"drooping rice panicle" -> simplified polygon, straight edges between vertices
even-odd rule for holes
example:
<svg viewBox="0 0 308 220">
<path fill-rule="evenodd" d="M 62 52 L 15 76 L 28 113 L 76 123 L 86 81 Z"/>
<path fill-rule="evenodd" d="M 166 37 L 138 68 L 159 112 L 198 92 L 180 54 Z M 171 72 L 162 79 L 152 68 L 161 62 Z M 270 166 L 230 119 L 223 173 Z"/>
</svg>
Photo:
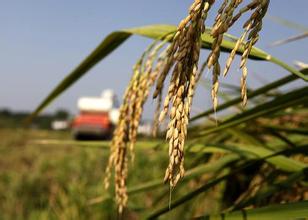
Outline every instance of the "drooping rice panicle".
<svg viewBox="0 0 308 220">
<path fill-rule="evenodd" d="M 259 0 L 254 12 L 252 14 L 249 19 L 248 19 L 244 25 L 244 29 L 245 28 L 249 27 L 249 30 L 248 39 L 245 45 L 245 48 L 241 59 L 240 68 L 242 69 L 241 86 L 241 90 L 242 104 L 244 107 L 247 103 L 247 90 L 246 81 L 248 72 L 246 64 L 250 53 L 252 48 L 258 40 L 259 38 L 259 33 L 262 28 L 262 22 L 263 18 L 266 14 L 269 3 L 269 0 Z"/>
<path fill-rule="evenodd" d="M 115 170 L 115 186 L 116 200 L 120 214 L 127 203 L 127 196 L 126 181 L 128 173 L 128 152 L 134 161 L 134 153 L 133 149 L 136 141 L 139 124 L 143 110 L 143 106 L 149 94 L 150 89 L 154 83 L 158 75 L 158 69 L 159 65 L 158 63 L 154 71 L 151 70 L 159 50 L 165 45 L 166 41 L 163 41 L 156 46 L 157 42 L 153 43 L 142 56 L 140 60 L 136 64 L 133 69 L 133 75 L 129 85 L 124 95 L 122 106 L 120 108 L 120 112 L 119 121 L 113 135 L 113 139 L 111 145 L 111 152 L 106 170 L 105 187 L 109 188 L 109 182 L 112 166 Z"/>
<path fill-rule="evenodd" d="M 220 68 L 218 60 L 219 60 L 220 52 L 220 48 L 223 40 L 223 36 L 228 30 L 233 17 L 233 14 L 235 10 L 242 2 L 242 0 L 230 0 L 228 1 L 224 1 L 224 2 L 218 12 L 218 16 L 216 17 L 215 22 L 212 29 L 211 34 L 214 38 L 214 41 L 212 46 L 212 50 L 207 60 L 207 66 L 210 70 L 212 66 L 214 66 L 212 76 L 213 74 L 213 78 L 212 93 L 211 92 L 213 103 L 213 107 L 215 111 L 218 105 L 218 99 L 217 95 L 219 86 L 219 82 Z"/>
<path fill-rule="evenodd" d="M 197 69 L 198 71 L 198 63 L 201 45 L 201 35 L 205 29 L 204 23 L 207 13 L 214 1 L 206 1 L 196 0 L 190 8 L 189 14 L 179 25 L 172 43 L 167 54 L 168 61 L 163 70 L 162 77 L 163 80 L 158 82 L 157 91 L 160 91 L 166 73 L 173 67 L 171 78 L 167 93 L 163 103 L 163 109 L 159 118 L 160 123 L 168 113 L 170 102 L 171 104 L 171 109 L 169 115 L 170 119 L 167 130 L 166 138 L 169 142 L 169 164 L 166 171 L 164 181 L 168 181 L 172 187 L 175 186 L 178 181 L 184 174 L 184 144 L 187 133 L 187 128 L 190 111 L 195 88 Z"/>
<path fill-rule="evenodd" d="M 201 36 L 205 29 L 205 21 L 208 13 L 215 0 L 194 0 L 189 10 L 188 16 L 180 22 L 169 46 L 158 56 L 160 51 L 170 39 L 170 36 L 166 36 L 161 43 L 155 42 L 148 48 L 134 67 L 133 76 L 125 93 L 120 111 L 119 122 L 114 132 L 114 136 L 111 145 L 111 153 L 106 171 L 105 186 L 108 187 L 112 167 L 115 167 L 115 183 L 116 201 L 118 205 L 118 211 L 122 212 L 127 203 L 126 181 L 128 173 L 128 155 L 134 160 L 134 147 L 144 104 L 148 97 L 152 86 L 156 85 L 153 95 L 154 98 L 159 97 L 153 128 L 158 127 L 158 122 L 162 122 L 169 115 L 169 121 L 166 133 L 166 138 L 169 144 L 169 163 L 165 173 L 164 181 L 168 182 L 173 188 L 184 174 L 184 145 L 187 134 L 187 128 L 194 94 L 196 89 L 196 85 L 206 67 L 213 68 L 212 88 L 211 93 L 214 109 L 215 111 L 219 102 L 217 97 L 219 85 L 220 66 L 219 62 L 220 50 L 224 35 L 233 24 L 245 13 L 251 10 L 252 14 L 244 25 L 244 32 L 237 41 L 227 60 L 223 74 L 226 75 L 237 52 L 242 45 L 244 49 L 240 66 L 242 70 L 241 85 L 241 93 L 244 106 L 247 101 L 246 83 L 248 70 L 246 66 L 247 60 L 253 45 L 257 42 L 262 25 L 262 21 L 270 0 L 254 0 L 234 13 L 243 1 L 239 0 L 224 0 L 219 9 L 211 33 L 213 38 L 212 49 L 206 61 L 199 70 L 198 65 L 201 46 Z M 162 94 L 166 79 L 169 73 L 171 74 L 166 96 L 162 100 Z M 162 105 L 162 109 L 159 115 L 160 105 Z"/>
</svg>

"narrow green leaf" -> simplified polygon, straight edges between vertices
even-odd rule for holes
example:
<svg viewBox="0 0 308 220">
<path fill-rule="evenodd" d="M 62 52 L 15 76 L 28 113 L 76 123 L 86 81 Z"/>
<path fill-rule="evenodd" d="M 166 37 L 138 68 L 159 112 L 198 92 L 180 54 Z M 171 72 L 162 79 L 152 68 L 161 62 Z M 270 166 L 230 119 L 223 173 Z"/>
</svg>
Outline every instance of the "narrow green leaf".
<svg viewBox="0 0 308 220">
<path fill-rule="evenodd" d="M 133 34 L 142 36 L 158 40 L 165 36 L 169 33 L 176 32 L 176 26 L 170 25 L 149 25 L 151 26 L 146 26 L 128 29 L 124 29 L 119 31 L 113 32 L 107 36 L 93 52 L 72 71 L 69 75 L 65 77 L 45 99 L 39 105 L 27 120 L 29 122 L 51 102 L 80 78 L 99 62 L 108 55 L 126 40 Z M 301 78 L 307 81 L 307 78 L 300 72 L 289 66 L 276 58 L 273 57 L 260 49 L 253 47 L 249 56 L 250 59 L 266 60 L 277 64 L 291 72 Z M 202 35 L 202 48 L 210 49 L 212 44 L 214 40 L 212 36 L 211 37 L 208 31 Z M 221 46 L 221 51 L 226 52 L 230 52 L 234 47 L 236 43 L 234 40 L 230 41 L 231 40 L 223 39 Z M 243 52 L 244 48 L 243 46 L 238 49 L 237 53 L 240 54 Z M 229 34 L 227 38 L 231 38 Z"/>
<path fill-rule="evenodd" d="M 308 31 L 308 27 L 292 21 L 279 17 L 275 16 L 271 16 L 267 15 L 266 17 L 275 22 L 285 27 L 287 27 L 301 32 L 305 32 Z"/>
<path fill-rule="evenodd" d="M 278 80 L 259 88 L 254 91 L 250 93 L 248 93 L 248 99 L 251 99 L 255 97 L 263 94 L 271 90 L 279 87 L 294 81 L 294 80 L 298 79 L 297 76 L 293 75 L 289 75 L 287 76 L 282 78 Z M 218 106 L 216 110 L 216 112 L 218 112 L 227 108 L 231 106 L 242 102 L 242 98 L 240 97 L 238 97 L 223 104 Z M 191 118 L 190 121 L 194 121 L 207 116 L 215 112 L 213 108 L 212 108 Z M 307 75 L 308 73 L 308 69 L 303 69 L 299 71 L 305 75 Z"/>
<path fill-rule="evenodd" d="M 308 165 L 305 164 L 301 162 L 287 157 L 279 154 L 285 153 L 284 152 L 286 151 L 277 152 L 264 148 L 266 147 L 241 145 L 237 144 L 235 147 L 242 152 L 244 152 L 251 153 L 256 155 L 260 158 L 266 158 L 265 160 L 279 169 L 284 171 L 291 172 L 297 172 L 307 167 Z"/>
<path fill-rule="evenodd" d="M 227 145 L 207 145 L 200 143 L 192 146 L 190 151 L 203 152 L 208 152 L 208 148 L 216 148 L 227 151 L 237 154 L 242 157 L 249 159 L 253 159 L 255 158 L 259 159 L 264 158 L 264 160 L 273 165 L 279 169 L 288 172 L 297 172 L 307 167 L 307 165 L 299 161 L 294 160 L 282 155 L 286 154 L 290 154 L 292 152 L 296 152 L 300 150 L 303 151 L 308 149 L 307 146 L 301 146 L 298 150 L 297 148 L 284 150 L 278 152 L 274 152 L 274 151 L 261 146 L 255 145 L 245 145 L 234 143 Z"/>
<path fill-rule="evenodd" d="M 149 216 L 147 219 L 155 219 L 161 215 L 168 212 L 173 209 L 194 198 L 194 197 L 207 190 L 224 180 L 230 176 L 232 176 L 229 174 L 213 180 L 204 185 L 197 189 L 193 191 L 188 193 L 179 199 L 176 200 L 171 203 L 171 204 L 159 209 Z"/>
<path fill-rule="evenodd" d="M 267 115 L 286 108 L 290 106 L 306 103 L 308 102 L 308 87 L 304 87 L 291 92 L 290 92 L 278 97 L 273 100 L 261 105 L 255 107 L 240 114 L 238 114 L 227 120 L 222 123 L 218 126 L 207 129 L 193 136 L 194 137 L 199 137 L 228 128 L 232 127 L 256 118 Z"/>
<path fill-rule="evenodd" d="M 181 182 L 184 182 L 192 179 L 205 173 L 216 172 L 222 169 L 228 164 L 237 160 L 241 157 L 235 154 L 230 154 L 218 160 L 211 163 L 203 164 L 186 171 L 185 175 Z M 163 182 L 163 177 L 161 177 L 161 178 L 144 183 L 141 184 L 136 186 L 132 186 L 128 187 L 127 194 L 131 195 L 155 189 L 166 185 Z M 109 196 L 98 197 L 92 200 L 96 202 L 89 202 L 92 204 L 100 203 L 110 198 L 109 197 Z"/>
<path fill-rule="evenodd" d="M 29 122 L 57 97 L 79 79 L 88 71 L 100 61 L 108 55 L 130 37 L 131 34 L 124 32 L 113 32 L 104 39 L 99 46 L 74 69 L 70 74 L 65 77 L 39 105 L 36 109 L 26 121 Z"/>
<path fill-rule="evenodd" d="M 285 220 L 296 219 L 298 220 L 303 219 L 303 220 L 308 218 L 308 201 L 297 202 L 284 204 L 270 205 L 265 207 L 253 209 L 240 210 L 238 211 L 227 213 L 223 213 L 215 215 L 203 216 L 194 219 L 222 220 L 278 220 Z"/>
<path fill-rule="evenodd" d="M 274 47 L 279 46 L 292 42 L 300 40 L 308 37 L 308 32 L 304 32 L 304 33 L 299 34 L 289 37 L 285 39 L 279 40 L 276 41 L 271 44 L 270 43 L 270 47 Z"/>
<path fill-rule="evenodd" d="M 124 29 L 119 31 L 113 32 L 106 37 L 93 52 L 74 69 L 69 75 L 65 77 L 41 103 L 32 114 L 28 121 L 29 121 L 45 108 L 48 104 L 79 79 L 86 73 L 94 66 L 108 55 L 125 41 L 133 34 L 134 34 L 154 39 L 160 39 L 167 34 L 175 31 L 177 26 L 167 25 L 150 25 L 152 26 L 137 27 L 139 28 Z M 259 59 L 264 60 L 270 58 L 270 55 L 261 50 L 254 47 L 251 52 L 250 58 L 255 59 Z M 213 38 L 208 34 L 202 34 L 202 48 L 210 48 L 213 41 Z M 233 48 L 236 42 L 232 41 L 224 40 L 221 47 L 222 51 L 230 52 Z M 240 48 L 237 53 L 242 53 L 244 48 Z M 230 38 L 231 34 L 227 36 Z"/>
<path fill-rule="evenodd" d="M 277 131 L 281 131 L 286 133 L 297 134 L 308 135 L 308 129 L 306 128 L 290 128 L 278 126 L 266 125 L 267 126 L 263 126 L 261 127 L 272 129 Z"/>
<path fill-rule="evenodd" d="M 283 68 L 293 74 L 297 76 L 305 81 L 308 81 L 308 77 L 306 76 L 296 69 L 294 67 L 290 66 L 284 62 L 277 58 L 272 56 L 268 56 L 270 57 L 267 57 L 267 60 Z"/>
<path fill-rule="evenodd" d="M 306 168 L 304 169 L 299 171 L 288 176 L 287 179 L 274 183 L 273 183 L 265 188 L 266 189 L 261 189 L 256 195 L 251 198 L 244 200 L 237 204 L 233 207 L 232 206 L 230 210 L 243 208 L 248 206 L 252 204 L 257 204 L 273 195 L 278 192 L 280 192 L 283 190 L 287 190 L 291 188 L 294 183 L 304 179 L 307 175 L 308 169 Z"/>
<path fill-rule="evenodd" d="M 270 155 L 262 154 L 266 156 L 254 161 L 247 162 L 237 168 L 233 168 L 231 172 L 215 179 L 214 180 L 210 180 L 209 182 L 193 191 L 186 194 L 178 199 L 174 200 L 171 204 L 163 207 L 157 210 L 148 217 L 148 219 L 155 219 L 161 215 L 168 212 L 173 209 L 189 201 L 200 194 L 208 190 L 217 184 L 234 175 L 244 169 L 256 164 L 257 163 L 261 161 L 271 159 L 271 157 L 275 158 L 280 152 L 279 153 L 275 153 Z M 302 169 L 306 169 L 305 165 L 300 169 L 296 171 L 301 171 Z"/>
</svg>

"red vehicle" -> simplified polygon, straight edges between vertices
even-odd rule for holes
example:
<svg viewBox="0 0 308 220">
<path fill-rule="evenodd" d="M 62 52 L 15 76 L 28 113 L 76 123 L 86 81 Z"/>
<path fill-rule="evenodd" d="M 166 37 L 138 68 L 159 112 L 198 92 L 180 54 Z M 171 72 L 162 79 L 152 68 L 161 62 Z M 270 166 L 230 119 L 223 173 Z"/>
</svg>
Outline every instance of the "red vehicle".
<svg viewBox="0 0 308 220">
<path fill-rule="evenodd" d="M 80 112 L 74 119 L 72 123 L 72 134 L 75 139 L 107 139 L 111 138 L 115 125 L 117 121 L 119 111 L 118 110 L 118 105 L 116 97 L 111 90 L 105 90 L 100 97 L 83 97 L 79 98 L 78 103 L 78 108 Z"/>
<path fill-rule="evenodd" d="M 113 127 L 114 127 L 109 118 L 109 114 L 105 112 L 99 113 L 85 112 L 80 113 L 77 117 L 76 116 L 72 123 L 72 131 L 74 138 L 79 140 L 82 139 L 110 139 L 113 131 Z"/>
</svg>

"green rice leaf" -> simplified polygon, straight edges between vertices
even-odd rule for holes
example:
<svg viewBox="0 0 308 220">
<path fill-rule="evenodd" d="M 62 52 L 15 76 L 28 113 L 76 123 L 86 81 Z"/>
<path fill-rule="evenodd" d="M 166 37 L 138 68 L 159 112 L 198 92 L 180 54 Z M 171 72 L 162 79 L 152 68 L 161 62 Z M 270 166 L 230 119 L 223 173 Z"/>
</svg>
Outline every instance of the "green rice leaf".
<svg viewBox="0 0 308 220">
<path fill-rule="evenodd" d="M 251 99 L 255 97 L 263 94 L 269 91 L 292 82 L 297 79 L 298 79 L 296 75 L 291 74 L 278 80 L 271 83 L 267 84 L 264 86 L 259 88 L 252 92 L 248 92 L 247 97 L 248 95 L 248 99 Z M 218 106 L 216 110 L 216 112 L 223 111 L 221 110 L 227 109 L 227 108 L 242 102 L 242 97 L 238 97 Z M 215 112 L 213 108 L 212 108 L 191 118 L 191 122 L 207 116 Z M 308 69 L 303 69 L 299 71 L 306 76 L 308 73 Z"/>
<path fill-rule="evenodd" d="M 307 219 L 308 215 L 308 201 L 302 201 L 298 202 L 282 204 L 272 205 L 265 207 L 253 209 L 248 209 L 236 211 L 235 212 L 223 213 L 215 215 L 209 215 L 196 218 L 194 219 L 222 220 L 220 219 L 229 220 L 242 220 L 246 219 L 251 220 L 278 220 L 303 219 Z"/>
<path fill-rule="evenodd" d="M 151 25 L 136 28 L 126 29 L 121 30 L 113 32 L 106 37 L 90 54 L 50 92 L 48 96 L 42 101 L 28 119 L 28 123 L 29 122 L 57 97 L 77 81 L 92 68 L 99 62 L 107 56 L 124 42 L 132 35 L 138 35 L 154 39 L 160 39 L 165 36 L 169 33 L 176 31 L 176 26 L 168 25 Z M 284 68 L 288 68 L 288 66 L 277 59 L 276 59 L 260 49 L 253 47 L 249 57 L 250 59 L 265 60 L 275 62 L 280 65 Z M 227 35 L 226 39 L 224 39 L 221 45 L 221 50 L 224 52 L 230 52 L 234 48 L 235 44 L 235 40 L 229 40 L 231 35 Z M 202 36 L 202 48 L 210 49 L 213 42 L 213 38 L 209 35 L 207 30 Z M 299 77 L 307 80 L 303 74 L 291 68 L 287 69 Z M 241 54 L 244 48 L 240 47 L 237 53 Z"/>
<path fill-rule="evenodd" d="M 303 104 L 308 102 L 308 87 L 304 87 L 277 97 L 277 98 L 264 104 L 259 105 L 240 114 L 238 114 L 225 121 L 218 126 L 206 129 L 198 133 L 195 137 L 199 137 L 228 128 L 235 126 L 260 117 L 268 115 L 294 105 Z"/>
</svg>

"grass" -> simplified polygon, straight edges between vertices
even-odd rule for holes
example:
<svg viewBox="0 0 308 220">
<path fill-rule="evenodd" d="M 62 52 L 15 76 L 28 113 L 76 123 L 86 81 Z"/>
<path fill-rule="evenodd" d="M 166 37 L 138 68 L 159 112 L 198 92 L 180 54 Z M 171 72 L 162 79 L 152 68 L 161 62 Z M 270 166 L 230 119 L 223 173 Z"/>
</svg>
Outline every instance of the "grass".
<svg viewBox="0 0 308 220">
<path fill-rule="evenodd" d="M 58 132 L 43 130 L 1 129 L 0 136 L 4 138 L 0 145 L 0 219 L 117 219 L 116 209 L 112 191 L 105 191 L 103 187 L 104 170 L 109 153 L 108 142 L 77 142 L 72 140 L 69 132 Z M 244 161 L 239 154 L 230 154 L 209 163 L 202 163 L 208 159 L 207 153 L 217 152 L 221 154 L 226 151 L 243 148 L 243 146 L 218 148 L 219 146 L 209 146 L 205 148 L 200 146 L 194 146 L 187 152 L 186 161 L 187 172 L 185 178 L 172 192 L 171 203 L 182 201 L 181 206 L 168 212 L 160 219 L 174 219 L 181 218 L 187 219 L 193 216 L 201 216 L 205 213 L 215 213 L 222 209 L 224 194 L 228 181 L 219 181 L 221 178 L 227 180 L 230 174 L 227 167 L 237 161 Z M 144 140 L 137 143 L 136 160 L 134 165 L 130 164 L 131 171 L 128 182 L 128 191 L 130 198 L 129 207 L 125 210 L 123 219 L 139 219 L 151 215 L 154 210 L 168 210 L 169 196 L 169 187 L 162 183 L 162 171 L 168 162 L 166 153 L 155 140 L 150 141 Z M 246 147 L 247 149 L 262 159 L 262 149 Z M 270 189 L 264 188 L 261 194 L 267 196 L 268 190 L 275 191 L 279 189 L 273 185 Z M 301 180 L 303 175 L 295 175 L 296 181 Z M 297 143 L 297 134 L 291 140 Z M 233 176 L 235 178 L 243 178 L 242 174 Z M 199 190 L 198 194 L 193 194 L 195 189 Z M 191 212 L 185 212 L 189 208 Z"/>
<path fill-rule="evenodd" d="M 115 205 L 110 192 L 105 191 L 103 187 L 104 170 L 109 152 L 107 146 L 108 142 L 78 142 L 72 141 L 69 132 L 58 132 L 41 130 L 1 129 L 0 136 L 5 138 L 1 141 L 0 148 L 0 219 L 116 219 Z M 157 151 L 150 146 L 157 145 L 147 141 L 137 143 L 137 155 L 133 170 L 129 178 L 129 188 L 154 179 L 162 179 L 161 172 L 167 164 L 167 156 L 164 151 Z M 168 203 L 168 199 L 163 196 L 170 189 L 160 182 L 160 187 L 148 192 L 131 196 L 130 211 L 125 211 L 125 216 L 130 219 L 138 219 L 145 208 L 151 206 L 156 203 L 164 205 Z M 161 201 L 156 199 L 158 194 L 162 196 Z M 107 196 L 104 202 L 99 199 L 103 196 Z"/>
<path fill-rule="evenodd" d="M 31 131 L 17 130 L 13 132 L 12 130 L 1 130 L 1 136 L 5 138 L 5 142 L 1 144 L 0 175 L 0 219 L 83 219 L 90 216 L 95 217 L 92 209 L 85 206 L 88 199 L 95 196 L 101 191 L 99 183 L 103 174 L 101 168 L 104 164 L 104 158 L 106 154 L 102 149 L 95 149 L 79 148 L 72 145 L 46 146 L 48 145 L 33 145 L 28 143 L 29 140 L 43 139 L 47 137 L 50 138 L 65 139 L 69 138 L 67 133 L 62 134 L 46 131 Z"/>
</svg>

